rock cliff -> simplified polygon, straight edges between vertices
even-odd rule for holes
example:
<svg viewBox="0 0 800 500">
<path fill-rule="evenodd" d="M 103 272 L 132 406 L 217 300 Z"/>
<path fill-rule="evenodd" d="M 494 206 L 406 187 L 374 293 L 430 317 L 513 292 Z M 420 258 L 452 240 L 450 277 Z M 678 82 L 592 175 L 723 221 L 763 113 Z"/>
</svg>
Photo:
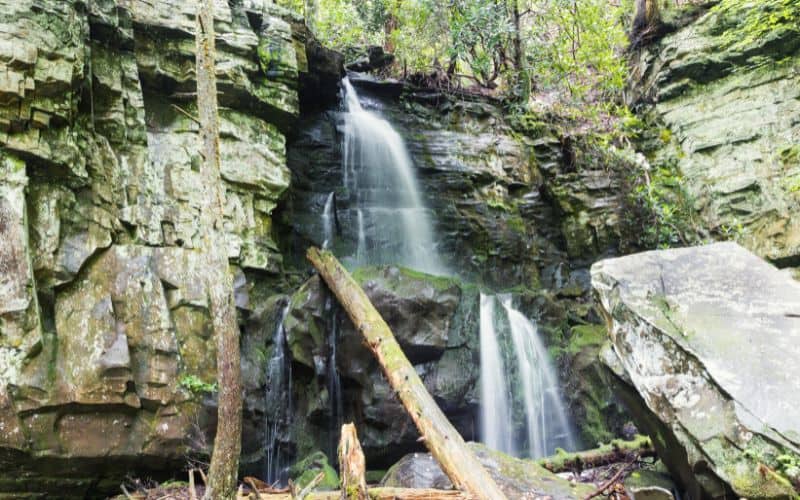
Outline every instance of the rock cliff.
<svg viewBox="0 0 800 500">
<path fill-rule="evenodd" d="M 197 130 L 194 94 L 194 13 L 191 1 L 71 1 L 25 0 L 0 2 L 0 62 L 0 268 L 0 490 L 35 492 L 55 486 L 65 495 L 81 496 L 110 476 L 115 489 L 126 469 L 157 472 L 180 466 L 188 450 L 204 446 L 186 438 L 205 426 L 201 389 L 214 382 L 214 347 L 207 322 L 207 302 L 197 250 L 199 197 Z M 237 303 L 244 321 L 253 309 L 249 298 L 279 269 L 280 255 L 271 235 L 272 211 L 289 182 L 284 137 L 299 114 L 298 86 L 307 69 L 304 32 L 291 29 L 293 20 L 266 0 L 217 3 L 218 66 L 221 112 L 221 167 L 227 195 L 226 222 L 228 251 L 237 276 Z M 263 392 L 257 380 L 248 382 L 250 392 Z"/>
</svg>

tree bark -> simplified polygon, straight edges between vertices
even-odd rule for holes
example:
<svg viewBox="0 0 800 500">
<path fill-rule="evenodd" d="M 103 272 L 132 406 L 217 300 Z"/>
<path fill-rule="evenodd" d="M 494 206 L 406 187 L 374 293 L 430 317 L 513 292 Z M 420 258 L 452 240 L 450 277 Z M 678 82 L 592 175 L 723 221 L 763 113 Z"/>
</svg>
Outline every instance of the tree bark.
<svg viewBox="0 0 800 500">
<path fill-rule="evenodd" d="M 241 446 L 242 407 L 239 334 L 233 292 L 233 281 L 229 266 L 223 226 L 224 214 L 224 189 L 220 173 L 219 124 L 215 67 L 214 0 L 198 0 L 196 46 L 197 104 L 199 117 L 202 159 L 200 173 L 204 189 L 200 220 L 200 226 L 203 236 L 203 251 L 206 261 L 206 279 L 211 319 L 217 347 L 218 407 L 218 422 L 208 477 L 208 484 L 204 495 L 205 499 L 235 499 Z"/>
<path fill-rule="evenodd" d="M 389 382 L 417 427 L 425 444 L 455 487 L 480 500 L 504 500 L 506 497 L 457 432 L 452 426 L 427 390 L 418 374 L 406 357 L 386 323 L 371 303 L 363 290 L 341 265 L 332 253 L 311 247 L 307 253 L 307 257 L 318 271 L 341 304 L 375 356 Z"/>
<path fill-rule="evenodd" d="M 639 42 L 657 29 L 661 22 L 660 10 L 657 0 L 636 0 L 635 5 L 635 12 L 631 35 L 631 41 L 635 44 Z"/>
<path fill-rule="evenodd" d="M 338 450 L 338 454 L 341 488 L 342 491 L 341 496 L 341 500 L 367 500 L 367 489 L 365 476 L 366 472 L 365 459 L 357 434 L 355 426 L 351 423 L 342 425 L 340 442 Z"/>
</svg>

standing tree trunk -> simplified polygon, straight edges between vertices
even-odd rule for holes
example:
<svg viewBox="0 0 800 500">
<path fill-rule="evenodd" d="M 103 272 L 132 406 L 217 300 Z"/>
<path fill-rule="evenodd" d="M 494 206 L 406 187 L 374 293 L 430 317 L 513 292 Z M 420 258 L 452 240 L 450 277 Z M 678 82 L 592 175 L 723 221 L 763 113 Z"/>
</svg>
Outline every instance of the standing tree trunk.
<svg viewBox="0 0 800 500">
<path fill-rule="evenodd" d="M 239 332 L 237 323 L 232 281 L 223 229 L 224 211 L 224 189 L 220 173 L 219 126 L 215 62 L 214 0 L 198 0 L 196 48 L 197 104 L 199 117 L 202 159 L 200 173 L 204 189 L 200 220 L 200 226 L 203 237 L 203 251 L 206 261 L 206 280 L 211 318 L 217 346 L 217 372 L 219 389 L 217 428 L 204 499 L 235 499 L 241 446 L 242 402 Z"/>
<path fill-rule="evenodd" d="M 524 40 L 522 33 L 523 28 L 522 21 L 522 15 L 519 4 L 519 0 L 512 0 L 512 5 L 511 14 L 513 25 L 513 61 L 519 94 L 520 99 L 527 102 L 531 93 L 531 80 L 527 65 Z"/>
<path fill-rule="evenodd" d="M 631 41 L 635 46 L 658 28 L 661 23 L 661 19 L 659 7 L 657 0 L 636 0 L 635 5 L 635 12 L 631 36 Z"/>
<path fill-rule="evenodd" d="M 363 290 L 330 252 L 311 247 L 306 255 L 347 312 L 355 327 L 361 334 L 383 370 L 386 377 L 418 429 L 425 444 L 455 487 L 469 494 L 476 500 L 506 500 L 505 496 L 487 471 L 468 447 L 459 433 L 455 430 L 430 394 L 413 366 L 408 360 L 388 326 L 370 301 Z"/>
<path fill-rule="evenodd" d="M 393 6 L 387 6 L 386 17 L 384 23 L 384 51 L 388 53 L 394 53 L 395 47 L 392 39 L 392 35 L 399 25 L 398 15 L 401 7 L 402 0 L 396 0 Z"/>
<path fill-rule="evenodd" d="M 307 27 L 308 26 L 312 33 L 316 34 L 318 13 L 319 11 L 319 0 L 304 0 L 304 14 Z"/>
</svg>

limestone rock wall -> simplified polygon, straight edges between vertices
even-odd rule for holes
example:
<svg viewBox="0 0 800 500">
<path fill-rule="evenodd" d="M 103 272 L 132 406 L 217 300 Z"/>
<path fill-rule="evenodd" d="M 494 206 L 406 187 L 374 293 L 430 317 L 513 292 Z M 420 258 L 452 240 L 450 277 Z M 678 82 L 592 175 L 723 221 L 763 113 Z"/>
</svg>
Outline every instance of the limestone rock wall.
<svg viewBox="0 0 800 500">
<path fill-rule="evenodd" d="M 754 3 L 726 0 L 641 52 L 635 62 L 634 75 L 639 82 L 631 94 L 642 110 L 655 117 L 650 127 L 661 127 L 660 143 L 647 148 L 654 166 L 676 165 L 706 228 L 735 238 L 749 249 L 781 265 L 800 265 L 800 182 L 800 31 L 797 26 L 798 7 L 791 2 L 764 1 Z"/>
<path fill-rule="evenodd" d="M 70 484 L 79 496 L 111 467 L 155 469 L 182 461 L 188 448 L 202 448 L 202 443 L 188 441 L 195 427 L 205 427 L 200 394 L 194 394 L 186 380 L 210 383 L 215 379 L 214 348 L 207 321 L 207 300 L 198 250 L 199 159 L 194 88 L 194 3 L 185 1 L 95 0 L 3 0 L 0 7 L 0 303 L 0 491 L 48 487 L 40 479 L 27 482 L 28 475 L 62 476 L 60 487 Z M 227 195 L 226 222 L 228 252 L 237 274 L 237 302 L 244 320 L 252 315 L 250 329 L 259 330 L 258 317 L 252 314 L 249 295 L 269 281 L 281 262 L 272 234 L 272 211 L 289 182 L 284 137 L 297 117 L 299 73 L 307 71 L 303 41 L 282 12 L 266 0 L 241 2 L 217 1 L 217 75 L 220 89 L 222 172 Z M 54 466 L 59 460 L 78 457 L 109 459 L 104 465 L 74 472 Z M 248 381 L 251 394 L 265 381 L 256 378 Z"/>
</svg>

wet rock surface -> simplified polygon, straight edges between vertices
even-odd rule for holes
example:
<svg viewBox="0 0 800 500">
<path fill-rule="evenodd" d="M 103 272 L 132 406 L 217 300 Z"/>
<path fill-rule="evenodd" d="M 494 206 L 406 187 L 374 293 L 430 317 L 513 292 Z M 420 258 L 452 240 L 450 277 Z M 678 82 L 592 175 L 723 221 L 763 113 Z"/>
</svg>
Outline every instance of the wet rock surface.
<svg viewBox="0 0 800 500">
<path fill-rule="evenodd" d="M 800 307 L 800 284 L 735 243 L 721 243 L 701 247 L 650 252 L 599 262 L 592 267 L 593 285 L 607 317 L 612 348 L 605 353 L 605 362 L 617 375 L 619 382 L 628 388 L 627 398 L 637 418 L 637 424 L 651 436 L 665 464 L 691 495 L 717 497 L 732 493 L 746 498 L 782 498 L 793 495 L 791 465 L 800 458 L 800 419 L 795 410 L 800 404 L 800 369 L 794 361 L 800 352 L 800 326 L 793 312 Z M 765 466 L 773 473 L 764 474 Z"/>
<path fill-rule="evenodd" d="M 579 170 L 567 158 L 571 147 L 563 144 L 546 123 L 528 124 L 529 132 L 520 132 L 503 119 L 501 107 L 489 101 L 459 101 L 438 93 L 429 94 L 407 85 L 350 75 L 365 108 L 385 116 L 402 137 L 412 157 L 423 198 L 439 240 L 438 249 L 446 263 L 463 278 L 501 288 L 508 285 L 564 287 L 572 269 L 583 268 L 597 256 L 615 250 L 619 240 L 620 183 L 601 166 L 585 165 Z M 278 223 L 283 229 L 281 247 L 287 255 L 301 256 L 308 244 L 321 244 L 325 236 L 320 215 L 331 192 L 335 195 L 336 233 L 333 249 L 340 257 L 356 255 L 358 219 L 348 192 L 343 185 L 341 138 L 342 114 L 335 106 L 326 111 L 303 116 L 288 149 L 287 161 L 292 174 L 292 185 L 279 209 Z"/>
<path fill-rule="evenodd" d="M 295 367 L 294 394 L 298 429 L 294 431 L 299 452 L 315 447 L 332 451 L 337 443 L 338 429 L 335 421 L 355 422 L 368 463 L 373 467 L 387 467 L 408 451 L 420 449 L 416 428 L 381 372 L 380 367 L 344 313 L 339 309 L 319 278 L 314 276 L 292 296 L 288 313 L 284 322 L 288 344 Z M 450 420 L 463 435 L 475 438 L 476 423 L 478 363 L 477 356 L 477 289 L 463 289 L 457 280 L 426 275 L 402 268 L 361 268 L 354 271 L 355 277 L 394 332 L 409 359 Z M 331 362 L 335 364 L 341 388 L 339 395 L 331 393 Z M 338 339 L 335 355 L 331 344 L 331 334 Z"/>
</svg>

